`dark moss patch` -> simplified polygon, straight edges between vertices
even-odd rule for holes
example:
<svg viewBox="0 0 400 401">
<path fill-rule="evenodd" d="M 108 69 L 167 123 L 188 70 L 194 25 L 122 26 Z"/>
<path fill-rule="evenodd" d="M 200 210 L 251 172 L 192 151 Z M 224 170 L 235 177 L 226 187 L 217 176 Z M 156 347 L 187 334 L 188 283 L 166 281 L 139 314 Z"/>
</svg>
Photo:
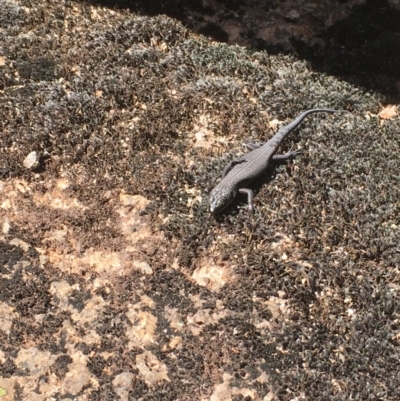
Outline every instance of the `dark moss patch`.
<svg viewBox="0 0 400 401">
<path fill-rule="evenodd" d="M 6 65 L 1 66 L 0 117 L 1 176 L 6 186 L 15 179 L 25 180 L 31 190 L 16 192 L 15 211 L 8 233 L 2 219 L 13 212 L 1 207 L 3 237 L 0 246 L 0 301 L 10 308 L 12 326 L 7 334 L 0 329 L 5 361 L 1 366 L 1 376 L 9 378 L 20 373 L 14 364 L 20 349 L 34 346 L 57 357 L 50 371 L 63 381 L 75 351 L 87 358 L 87 367 L 100 386 L 81 390 L 92 400 L 116 399 L 113 378 L 121 372 L 133 372 L 134 378 L 130 399 L 198 399 L 210 396 L 228 373 L 233 387 L 254 389 L 261 400 L 272 390 L 280 401 L 305 396 L 312 400 L 396 399 L 399 387 L 398 288 L 398 218 L 400 211 L 398 179 L 400 142 L 398 117 L 384 121 L 375 116 L 389 99 L 317 71 L 295 56 L 250 51 L 242 47 L 210 42 L 193 34 L 177 21 L 164 16 L 148 17 L 120 11 L 112 13 L 83 3 L 63 4 L 34 2 L 29 14 L 14 27 L 6 25 L 2 34 Z M 244 139 L 259 141 L 271 137 L 276 129 L 267 124 L 277 118 L 280 125 L 293 119 L 298 113 L 316 106 L 350 110 L 348 114 L 310 116 L 282 145 L 282 152 L 301 147 L 306 152 L 292 161 L 274 168 L 256 185 L 256 213 L 250 216 L 242 198 L 215 220 L 207 211 L 207 192 L 215 185 L 225 164 L 239 153 Z M 118 253 L 122 261 L 134 259 L 147 262 L 153 273 L 146 275 L 129 265 L 117 270 L 79 274 L 41 256 L 52 250 L 62 261 L 98 251 Z M 120 226 L 119 199 L 121 192 L 144 197 L 151 202 L 137 218 L 151 233 L 131 252 Z M 126 330 L 139 322 L 130 322 L 125 312 L 148 297 L 150 303 L 140 308 L 156 320 L 154 338 L 132 348 Z M 134 362 L 145 351 L 150 351 L 167 370 L 168 380 L 149 387 Z M 197 284 L 192 273 L 201 266 L 212 267 L 223 263 L 231 280 L 216 292 Z M 31 194 L 50 194 L 60 177 L 71 184 L 62 194 L 81 203 L 85 208 L 55 208 L 36 201 Z M 91 322 L 76 321 L 95 294 L 105 303 Z M 21 163 L 32 150 L 40 153 L 44 168 L 36 171 L 27 170 Z M 210 149 L 195 146 L 196 132 L 202 128 L 210 131 Z M 215 320 L 199 322 L 197 336 L 192 332 L 191 317 L 204 311 Z M 68 282 L 66 300 L 53 294 L 52 282 Z M 181 320 L 177 327 L 168 320 L 168 309 L 174 309 Z M 29 243 L 30 251 L 9 244 L 15 237 Z M 48 236 L 67 226 L 62 242 Z M 388 47 L 395 50 L 396 38 L 382 37 Z M 202 200 L 191 204 L 194 190 Z M 268 378 L 266 383 L 256 381 L 263 372 Z M 270 306 L 275 299 L 277 311 Z"/>
</svg>

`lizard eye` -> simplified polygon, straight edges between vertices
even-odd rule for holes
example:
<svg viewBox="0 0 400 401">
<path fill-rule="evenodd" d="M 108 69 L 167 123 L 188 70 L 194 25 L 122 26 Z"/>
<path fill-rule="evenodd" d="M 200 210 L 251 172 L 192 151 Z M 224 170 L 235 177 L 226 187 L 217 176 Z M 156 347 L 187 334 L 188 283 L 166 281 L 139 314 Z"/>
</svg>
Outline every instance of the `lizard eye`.
<svg viewBox="0 0 400 401">
<path fill-rule="evenodd" d="M 211 194 L 209 201 L 210 207 L 210 212 L 213 213 L 217 212 L 220 208 L 223 203 L 224 200 L 223 197 L 219 196 L 215 194 Z"/>
<path fill-rule="evenodd" d="M 212 194 L 210 197 L 210 212 L 212 213 L 216 213 L 232 202 L 235 197 L 235 193 L 230 191 L 221 191 L 216 194 Z"/>
</svg>

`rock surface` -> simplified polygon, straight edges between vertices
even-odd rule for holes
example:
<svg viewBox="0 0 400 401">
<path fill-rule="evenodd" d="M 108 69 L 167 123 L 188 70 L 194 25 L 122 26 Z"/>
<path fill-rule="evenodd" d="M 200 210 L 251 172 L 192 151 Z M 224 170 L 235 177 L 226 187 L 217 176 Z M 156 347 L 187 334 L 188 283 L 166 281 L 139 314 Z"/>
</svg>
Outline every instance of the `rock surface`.
<svg viewBox="0 0 400 401">
<path fill-rule="evenodd" d="M 184 26 L 185 20 L 106 7 L 106 3 L 0 0 L 0 153 L 0 400 L 264 400 L 397 400 L 400 383 L 400 282 L 399 221 L 400 121 L 394 80 L 389 70 L 369 71 L 369 86 L 362 86 L 348 75 L 325 74 L 317 58 L 308 61 L 299 53 L 281 54 L 267 34 L 270 52 L 252 48 L 246 37 L 229 36 L 228 43 L 213 42 Z M 256 213 L 249 215 L 242 197 L 222 215 L 212 220 L 207 211 L 206 193 L 215 185 L 226 162 L 242 152 L 245 138 L 260 142 L 305 109 L 319 106 L 349 110 L 349 114 L 312 116 L 282 145 L 282 151 L 301 148 L 306 152 L 293 161 L 270 170 L 256 186 Z M 343 1 L 329 20 L 327 8 L 295 1 L 264 9 L 267 21 L 275 11 L 275 32 L 292 27 L 293 38 L 323 45 L 319 38 L 363 10 Z M 217 6 L 229 13 L 230 26 L 249 26 L 239 2 L 210 3 L 209 14 L 192 6 L 192 21 L 218 20 Z M 22 162 L 33 149 L 41 155 L 40 169 L 26 169 Z M 397 36 L 382 36 L 379 43 L 395 46 Z M 291 39 L 281 44 L 286 52 L 297 48 Z M 330 49 L 344 49 L 333 38 Z M 253 26 L 256 32 L 266 31 L 264 24 Z M 368 43 L 353 56 L 366 54 Z M 308 28 L 313 35 L 299 35 Z"/>
</svg>

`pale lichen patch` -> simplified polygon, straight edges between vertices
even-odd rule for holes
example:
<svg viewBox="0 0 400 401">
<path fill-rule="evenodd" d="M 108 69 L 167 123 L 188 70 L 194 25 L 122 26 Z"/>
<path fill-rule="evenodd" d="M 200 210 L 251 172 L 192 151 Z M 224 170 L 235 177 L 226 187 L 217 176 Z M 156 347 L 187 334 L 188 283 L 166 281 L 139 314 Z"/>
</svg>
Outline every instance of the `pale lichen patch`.
<svg viewBox="0 0 400 401">
<path fill-rule="evenodd" d="M 75 198 L 68 197 L 63 191 L 66 187 L 62 184 L 57 183 L 57 184 L 44 194 L 39 193 L 35 192 L 32 197 L 36 205 L 41 205 L 49 207 L 54 209 L 58 209 L 67 210 L 76 208 L 77 209 L 86 210 L 88 207 L 84 205 Z"/>
<path fill-rule="evenodd" d="M 66 280 L 63 280 L 59 282 L 52 282 L 49 290 L 52 295 L 57 297 L 59 301 L 58 306 L 59 308 L 63 310 L 67 309 L 69 305 L 68 301 L 68 297 L 73 290 L 73 289 L 68 283 Z"/>
<path fill-rule="evenodd" d="M 283 315 L 288 315 L 289 311 L 288 310 L 288 301 L 279 297 L 277 297 L 271 296 L 264 304 L 267 306 L 270 311 L 272 315 L 273 319 L 277 319 L 281 317 Z"/>
<path fill-rule="evenodd" d="M 140 301 L 135 304 L 127 304 L 128 311 L 125 313 L 131 324 L 126 324 L 126 334 L 129 340 L 129 347 L 142 346 L 156 342 L 155 341 L 155 332 L 157 324 L 157 317 L 148 311 L 142 310 L 147 307 L 151 309 L 155 307 L 154 301 L 149 297 L 143 294 Z"/>
<path fill-rule="evenodd" d="M 166 306 L 165 309 L 164 315 L 166 319 L 169 323 L 171 328 L 179 332 L 180 331 L 185 327 L 185 324 L 184 320 L 179 312 L 178 308 L 173 308 Z"/>
<path fill-rule="evenodd" d="M 82 391 L 83 387 L 89 385 L 91 381 L 91 375 L 87 367 L 87 361 L 88 357 L 83 354 L 79 351 L 75 351 L 71 356 L 74 361 L 68 365 L 68 370 L 63 381 L 61 385 L 61 390 L 63 394 L 67 393 L 75 395 Z M 92 380 L 92 385 L 96 385 L 95 384 Z"/>
<path fill-rule="evenodd" d="M 133 306 L 130 306 L 126 315 L 131 323 L 131 326 L 127 326 L 126 331 L 126 335 L 130 341 L 129 342 L 129 347 L 142 346 L 151 343 L 155 343 L 155 332 L 157 324 L 157 317 L 147 311 L 139 310 Z"/>
<path fill-rule="evenodd" d="M 81 332 L 77 332 L 78 327 L 78 323 L 72 323 L 68 320 L 63 321 L 63 326 L 62 330 L 65 336 L 66 340 L 66 347 L 70 352 L 75 353 L 75 347 L 76 343 L 82 342 L 88 345 L 93 345 L 97 344 L 97 345 L 101 343 L 101 339 L 100 335 L 96 333 L 96 326 L 90 329 L 86 329 L 84 334 Z"/>
<path fill-rule="evenodd" d="M 256 381 L 262 384 L 268 383 L 269 381 L 269 377 L 266 372 L 263 371 L 260 375 L 261 376 L 257 377 Z"/>
<path fill-rule="evenodd" d="M 123 264 L 122 256 L 120 252 L 97 251 L 93 249 L 89 249 L 89 250 L 85 252 L 82 258 L 77 258 L 77 262 L 82 265 L 88 265 L 93 270 L 100 274 L 121 274 L 122 270 Z"/>
<path fill-rule="evenodd" d="M 232 387 L 232 394 L 236 396 L 240 396 L 247 400 L 251 399 L 252 400 L 258 400 L 257 393 L 254 389 L 246 388 L 242 388 Z"/>
<path fill-rule="evenodd" d="M 3 364 L 5 363 L 6 359 L 5 353 L 1 350 L 0 351 L 0 363 Z"/>
<path fill-rule="evenodd" d="M 121 192 L 119 199 L 119 206 L 114 210 L 119 218 L 117 222 L 117 226 L 124 238 L 125 243 L 127 244 L 125 250 L 128 254 L 132 254 L 136 257 L 139 252 L 143 249 L 148 249 L 149 244 L 153 244 L 156 242 L 162 243 L 164 239 L 164 236 L 162 232 L 153 232 L 146 218 L 140 215 L 140 212 L 151 202 L 141 195 L 131 195 Z M 153 274 L 147 266 L 143 272 L 146 274 Z"/>
<path fill-rule="evenodd" d="M 215 386 L 214 390 L 210 398 L 209 397 L 209 401 L 231 401 L 232 399 L 232 392 L 231 388 L 230 383 L 232 376 L 224 372 L 223 377 L 223 383 L 221 383 Z"/>
<path fill-rule="evenodd" d="M 224 372 L 223 377 L 223 382 L 216 385 L 212 394 L 208 401 L 232 401 L 236 396 L 240 396 L 244 399 L 255 400 L 259 400 L 257 393 L 254 389 L 246 388 L 241 388 L 231 385 L 232 376 Z"/>
<path fill-rule="evenodd" d="M 9 378 L 1 377 L 0 375 L 0 388 L 5 390 L 6 394 L 3 398 L 2 396 L 2 401 L 11 401 L 15 400 L 16 392 L 16 390 L 20 384 L 20 378 L 16 376 L 13 376 Z M 26 395 L 26 392 L 25 388 L 30 385 L 30 381 L 31 380 L 27 379 L 24 382 L 24 395 Z"/>
<path fill-rule="evenodd" d="M 57 180 L 56 185 L 60 190 L 64 190 L 68 188 L 71 184 L 69 180 L 65 178 L 60 178 L 62 179 Z"/>
<path fill-rule="evenodd" d="M 162 381 L 170 381 L 168 374 L 168 369 L 166 365 L 158 360 L 156 356 L 148 351 L 143 352 L 143 353 L 136 356 L 136 366 L 140 373 L 144 381 L 150 386 L 154 386 L 158 384 Z"/>
<path fill-rule="evenodd" d="M 123 275 L 125 273 L 129 266 L 128 260 L 124 259 L 123 253 L 119 252 L 98 251 L 91 248 L 85 251 L 81 257 L 78 257 L 72 254 L 67 255 L 56 249 L 47 251 L 46 254 L 47 258 L 42 258 L 42 262 L 48 261 L 64 271 L 70 273 L 81 274 L 88 271 L 94 271 L 103 276 Z"/>
<path fill-rule="evenodd" d="M 8 219 L 6 218 L 5 218 L 2 223 L 2 227 L 1 229 L 3 234 L 8 234 L 10 230 L 11 226 L 11 225 Z"/>
<path fill-rule="evenodd" d="M 135 209 L 137 211 L 141 211 L 151 202 L 148 200 L 144 197 L 140 195 L 130 195 L 124 192 L 121 192 L 119 196 L 120 203 L 125 207 L 131 207 Z"/>
<path fill-rule="evenodd" d="M 17 367 L 31 376 L 37 376 L 46 374 L 49 367 L 54 363 L 55 359 L 54 355 L 47 351 L 40 351 L 37 347 L 32 347 L 28 349 L 21 349 L 15 361 Z"/>
<path fill-rule="evenodd" d="M 21 194 L 27 194 L 31 192 L 30 188 L 26 182 L 21 180 L 10 180 L 2 182 L 2 189 L 0 193 L 0 209 L 14 212 L 14 214 L 20 210 L 16 202 L 21 198 Z"/>
<path fill-rule="evenodd" d="M 231 271 L 228 267 L 224 266 L 217 266 L 209 259 L 201 259 L 200 262 L 200 266 L 194 271 L 192 275 L 192 279 L 199 285 L 208 288 L 209 290 L 217 292 L 227 283 L 232 281 L 234 278 Z"/>
<path fill-rule="evenodd" d="M 14 312 L 14 308 L 13 308 L 6 303 L 2 302 L 0 302 L 0 330 L 5 332 L 6 334 L 10 331 L 12 327 L 13 321 L 17 316 L 18 315 Z"/>
<path fill-rule="evenodd" d="M 178 349 L 182 348 L 183 339 L 179 336 L 175 336 L 177 337 L 173 337 L 169 343 L 163 347 L 163 352 L 172 351 L 170 350 Z"/>
<path fill-rule="evenodd" d="M 135 377 L 136 376 L 132 373 L 128 372 L 123 372 L 115 376 L 114 380 L 112 382 L 115 393 L 116 393 L 121 401 L 128 401 L 129 399 L 129 392 L 133 387 L 133 381 Z"/>
<path fill-rule="evenodd" d="M 200 309 L 194 314 L 187 316 L 187 326 L 191 331 L 193 335 L 198 336 L 204 328 L 206 326 L 212 324 L 216 324 L 220 320 L 227 317 L 230 313 L 226 310 L 223 310 L 215 312 L 209 309 Z"/>
<path fill-rule="evenodd" d="M 44 233 L 42 241 L 42 243 L 58 243 L 58 245 L 66 241 L 66 237 L 69 232 L 68 228 L 64 225 L 62 225 L 59 229 L 55 229 Z"/>
<path fill-rule="evenodd" d="M 142 272 L 143 274 L 150 275 L 154 272 L 153 271 L 149 264 L 147 262 L 135 260 L 133 262 L 133 267 Z"/>
<path fill-rule="evenodd" d="M 141 308 L 145 306 L 149 307 L 150 308 L 154 308 L 156 305 L 152 298 L 146 295 L 142 295 L 140 298 L 140 302 L 136 304 L 135 305 L 136 308 Z"/>
<path fill-rule="evenodd" d="M 71 318 L 76 322 L 80 324 L 90 324 L 94 323 L 101 314 L 105 305 L 105 301 L 101 296 L 93 295 L 87 302 L 83 310 L 79 312 L 74 309 L 72 311 Z"/>
<path fill-rule="evenodd" d="M 209 122 L 209 116 L 203 114 L 198 117 L 197 122 L 194 123 L 194 128 L 191 136 L 195 147 L 201 147 L 206 149 L 210 149 L 212 147 L 216 140 L 214 132 L 208 128 Z"/>
<path fill-rule="evenodd" d="M 10 241 L 10 244 L 21 248 L 26 252 L 29 250 L 30 246 L 27 242 L 24 241 L 17 238 L 15 238 Z"/>
</svg>

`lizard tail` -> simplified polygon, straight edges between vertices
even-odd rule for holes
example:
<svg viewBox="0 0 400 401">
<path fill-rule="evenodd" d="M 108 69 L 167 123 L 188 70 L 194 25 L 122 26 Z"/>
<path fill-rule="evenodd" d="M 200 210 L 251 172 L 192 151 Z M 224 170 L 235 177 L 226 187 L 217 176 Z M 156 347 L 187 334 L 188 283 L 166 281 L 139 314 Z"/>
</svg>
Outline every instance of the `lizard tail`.
<svg viewBox="0 0 400 401">
<path fill-rule="evenodd" d="M 322 109 L 311 109 L 304 112 L 297 116 L 292 122 L 285 126 L 280 129 L 275 135 L 276 139 L 278 143 L 281 143 L 284 138 L 296 128 L 300 125 L 304 118 L 311 114 L 321 112 L 330 113 L 341 112 L 344 110 L 324 109 L 320 108 Z"/>
</svg>

